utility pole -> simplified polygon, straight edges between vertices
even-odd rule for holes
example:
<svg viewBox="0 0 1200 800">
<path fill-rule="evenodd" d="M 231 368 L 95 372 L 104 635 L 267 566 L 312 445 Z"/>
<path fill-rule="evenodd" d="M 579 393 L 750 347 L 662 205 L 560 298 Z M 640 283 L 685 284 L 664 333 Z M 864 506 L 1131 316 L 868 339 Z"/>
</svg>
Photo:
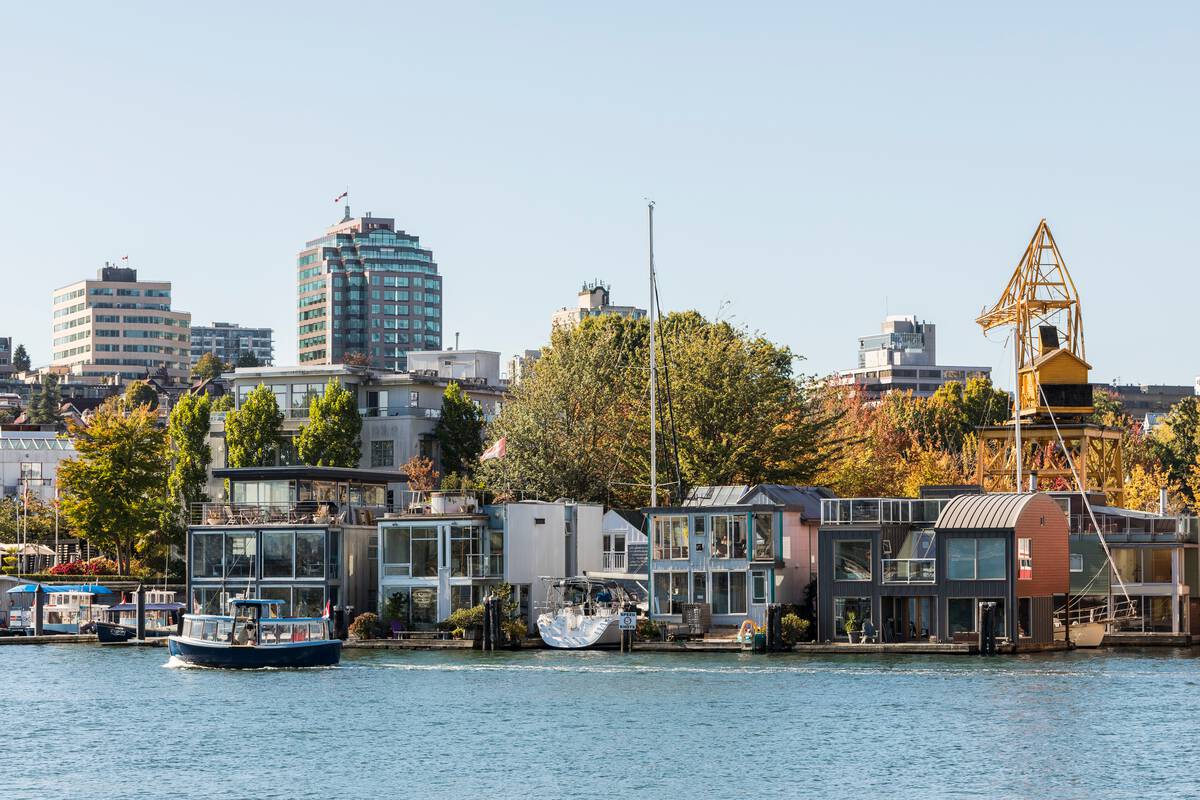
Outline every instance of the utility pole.
<svg viewBox="0 0 1200 800">
<path fill-rule="evenodd" d="M 650 201 L 648 205 L 649 235 L 649 325 L 650 329 L 649 340 L 650 362 L 649 373 L 650 436 L 650 505 L 651 509 L 657 506 L 657 454 L 656 439 L 657 435 L 656 406 L 656 379 L 657 367 L 655 333 L 655 295 L 654 238 L 653 218 L 654 202 Z"/>
</svg>

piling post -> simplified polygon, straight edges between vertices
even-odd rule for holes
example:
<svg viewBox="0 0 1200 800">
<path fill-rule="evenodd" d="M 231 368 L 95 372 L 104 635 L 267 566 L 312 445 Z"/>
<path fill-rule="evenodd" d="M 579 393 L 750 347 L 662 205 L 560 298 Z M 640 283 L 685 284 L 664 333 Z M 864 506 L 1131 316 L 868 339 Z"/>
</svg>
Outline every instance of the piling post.
<svg viewBox="0 0 1200 800">
<path fill-rule="evenodd" d="M 44 630 L 43 625 L 45 598 L 45 591 L 39 583 L 36 587 L 34 594 L 33 614 L 34 618 L 33 623 L 34 636 L 42 636 Z"/>
<path fill-rule="evenodd" d="M 145 588 L 140 584 L 134 592 L 136 611 L 136 633 L 135 638 L 140 641 L 144 640 L 146 631 L 145 616 Z"/>
</svg>

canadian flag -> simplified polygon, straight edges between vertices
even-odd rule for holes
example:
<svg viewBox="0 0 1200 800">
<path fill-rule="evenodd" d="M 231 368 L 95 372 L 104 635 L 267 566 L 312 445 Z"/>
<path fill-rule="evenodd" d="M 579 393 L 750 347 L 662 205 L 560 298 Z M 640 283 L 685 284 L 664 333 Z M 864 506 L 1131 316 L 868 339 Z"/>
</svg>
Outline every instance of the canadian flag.
<svg viewBox="0 0 1200 800">
<path fill-rule="evenodd" d="M 328 599 L 325 605 L 323 617 L 326 619 L 329 619 L 331 615 L 331 609 L 330 602 Z"/>
<path fill-rule="evenodd" d="M 503 458 L 506 454 L 506 437 L 502 437 L 491 446 L 484 451 L 480 458 L 481 463 L 492 459 Z"/>
<path fill-rule="evenodd" d="M 335 197 L 335 203 L 340 201 L 348 196 L 348 190 Z"/>
</svg>

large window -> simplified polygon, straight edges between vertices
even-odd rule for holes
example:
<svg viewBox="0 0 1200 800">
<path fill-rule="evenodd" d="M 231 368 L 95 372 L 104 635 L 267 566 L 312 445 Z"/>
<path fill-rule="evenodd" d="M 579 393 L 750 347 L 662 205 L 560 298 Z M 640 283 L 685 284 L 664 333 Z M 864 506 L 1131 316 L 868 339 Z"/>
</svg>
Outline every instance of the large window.
<svg viewBox="0 0 1200 800">
<path fill-rule="evenodd" d="M 688 602 L 688 572 L 659 572 L 654 575 L 654 612 L 658 614 L 682 614 L 682 605 Z"/>
<path fill-rule="evenodd" d="M 481 539 L 481 530 L 480 526 L 464 525 L 453 525 L 450 530 L 450 563 L 451 575 L 455 577 L 463 577 L 475 574 L 479 571 L 481 565 L 473 562 L 474 557 L 478 555 L 482 544 Z"/>
<path fill-rule="evenodd" d="M 712 577 L 712 614 L 747 614 L 746 572 L 713 572 Z"/>
<path fill-rule="evenodd" d="M 752 518 L 753 522 L 753 559 L 760 561 L 769 561 L 774 559 L 774 523 L 774 513 L 755 513 Z"/>
<path fill-rule="evenodd" d="M 846 637 L 847 633 L 845 626 L 847 621 L 853 616 L 860 631 L 864 623 L 872 620 L 872 605 L 871 598 L 859 597 L 834 597 L 834 631 L 836 637 Z"/>
<path fill-rule="evenodd" d="M 834 563 L 834 579 L 840 581 L 871 581 L 872 569 L 872 546 L 870 541 L 835 540 L 833 549 Z"/>
<path fill-rule="evenodd" d="M 194 533 L 192 540 L 192 574 L 194 578 L 222 577 L 223 533 Z"/>
<path fill-rule="evenodd" d="M 437 592 L 436 588 L 419 587 L 411 589 L 411 623 L 413 628 L 417 630 L 425 630 L 432 629 L 437 623 Z"/>
<path fill-rule="evenodd" d="M 411 574 L 411 562 L 410 535 L 408 527 L 389 527 L 384 529 L 383 575 L 405 576 Z"/>
<path fill-rule="evenodd" d="M 437 577 L 438 565 L 437 527 L 413 527 L 411 531 L 411 550 L 412 554 L 411 573 L 412 577 Z"/>
<path fill-rule="evenodd" d="M 683 559 L 688 558 L 688 531 L 687 516 L 658 516 L 654 520 L 654 556 L 656 560 Z"/>
<path fill-rule="evenodd" d="M 294 531 L 284 531 L 264 530 L 262 534 L 262 574 L 263 578 L 282 577 L 292 577 L 294 560 Z"/>
<path fill-rule="evenodd" d="M 1123 583 L 1169 583 L 1173 580 L 1171 548 L 1112 548 L 1112 557 Z"/>
<path fill-rule="evenodd" d="M 1002 580 L 1006 578 L 1005 558 L 1005 540 L 998 538 L 952 538 L 947 540 L 947 553 L 948 557 L 947 574 L 950 580 Z"/>
<path fill-rule="evenodd" d="M 320 617 L 324 612 L 324 587 L 318 586 L 298 586 L 293 589 L 293 615 L 299 617 Z"/>
<path fill-rule="evenodd" d="M 711 550 L 713 558 L 746 558 L 747 549 L 746 520 L 745 515 L 723 515 L 712 517 Z"/>
<path fill-rule="evenodd" d="M 225 533 L 225 553 L 226 575 L 230 577 L 251 577 L 255 575 L 256 557 L 256 535 L 252 532 Z"/>
<path fill-rule="evenodd" d="M 295 548 L 296 552 L 296 578 L 325 578 L 324 535 L 323 531 L 297 531 Z"/>
<path fill-rule="evenodd" d="M 1000 598 L 953 598 L 948 601 L 948 619 L 950 634 L 979 632 L 980 604 L 987 602 L 996 604 L 994 616 L 993 631 L 998 638 L 1006 637 L 1004 600 Z"/>
<path fill-rule="evenodd" d="M 278 600 L 282 601 L 283 605 L 279 607 L 279 614 L 282 616 L 292 616 L 291 594 L 292 595 L 291 587 L 287 586 L 260 586 L 258 592 L 259 598 L 263 599 Z"/>
</svg>

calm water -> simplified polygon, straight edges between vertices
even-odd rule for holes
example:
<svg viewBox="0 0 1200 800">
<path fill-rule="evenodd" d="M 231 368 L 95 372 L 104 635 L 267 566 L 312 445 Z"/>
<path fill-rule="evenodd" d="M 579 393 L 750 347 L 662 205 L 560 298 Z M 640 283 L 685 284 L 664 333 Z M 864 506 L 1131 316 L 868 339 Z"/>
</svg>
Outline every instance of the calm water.
<svg viewBox="0 0 1200 800">
<path fill-rule="evenodd" d="M 1200 791 L 1196 768 L 1200 711 L 1200 659 L 1187 651 L 1093 652 L 1021 658 L 840 658 L 532 652 L 498 655 L 347 651 L 341 668 L 303 672 L 271 671 L 244 673 L 164 667 L 166 650 L 60 645 L 0 647 L 6 737 L 0 761 L 0 796 L 18 798 L 85 798 L 696 797 L 1195 797 Z"/>
</svg>

